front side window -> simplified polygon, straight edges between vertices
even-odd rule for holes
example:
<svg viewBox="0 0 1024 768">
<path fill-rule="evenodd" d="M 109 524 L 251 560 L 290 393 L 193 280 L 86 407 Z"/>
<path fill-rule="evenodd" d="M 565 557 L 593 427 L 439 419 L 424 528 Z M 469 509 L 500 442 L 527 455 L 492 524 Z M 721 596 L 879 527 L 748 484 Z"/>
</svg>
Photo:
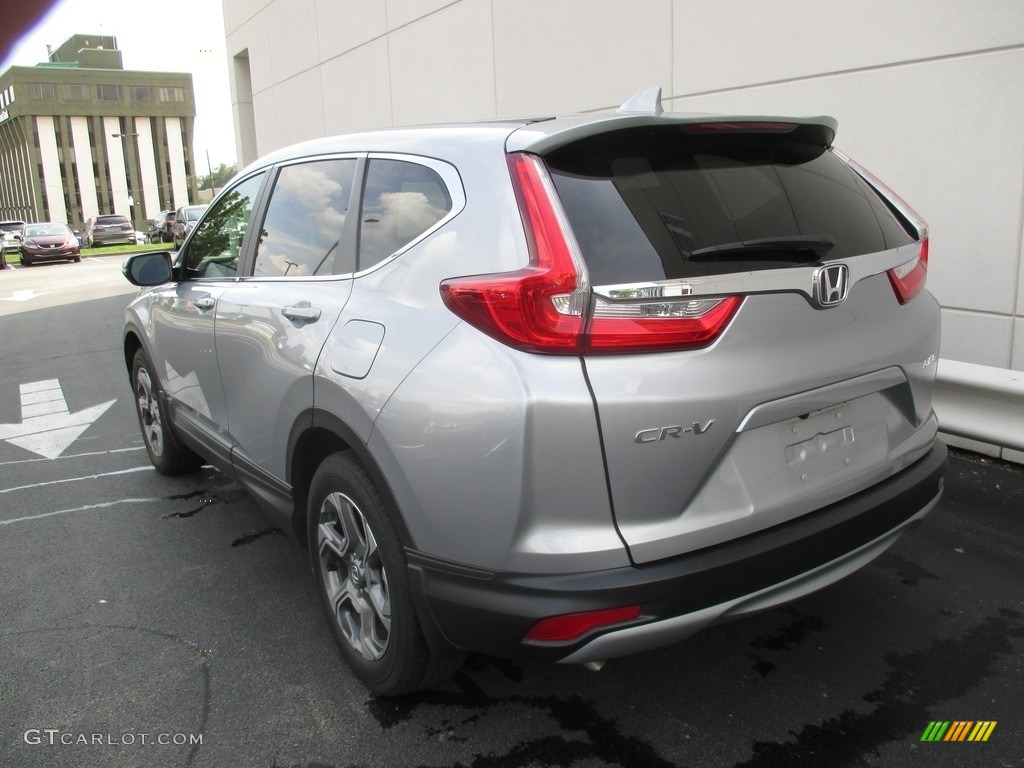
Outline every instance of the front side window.
<svg viewBox="0 0 1024 768">
<path fill-rule="evenodd" d="M 369 161 L 360 220 L 358 270 L 364 270 L 382 261 L 403 248 L 447 215 L 452 209 L 452 199 L 439 174 L 427 166 L 400 160 L 375 158 Z"/>
<path fill-rule="evenodd" d="M 254 270 L 255 277 L 327 275 L 332 272 L 350 202 L 357 160 L 353 158 L 341 158 L 284 166 L 277 177 L 260 234 Z"/>
<path fill-rule="evenodd" d="M 198 277 L 217 278 L 233 278 L 237 273 L 242 244 L 256 198 L 263 180 L 263 173 L 247 179 L 223 196 L 209 209 L 208 214 L 198 226 L 190 241 L 185 259 L 185 267 Z"/>
</svg>

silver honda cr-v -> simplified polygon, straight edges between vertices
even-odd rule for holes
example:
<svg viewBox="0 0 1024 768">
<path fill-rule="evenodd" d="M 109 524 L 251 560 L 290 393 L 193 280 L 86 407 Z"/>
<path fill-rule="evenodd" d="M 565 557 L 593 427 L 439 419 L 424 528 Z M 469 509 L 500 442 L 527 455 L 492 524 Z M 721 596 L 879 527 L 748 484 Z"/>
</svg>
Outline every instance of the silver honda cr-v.
<svg viewBox="0 0 1024 768">
<path fill-rule="evenodd" d="M 212 204 L 173 261 L 167 252 L 130 257 L 124 274 L 144 289 L 127 310 L 123 345 L 147 450 L 158 471 L 174 475 L 208 462 L 246 487 L 266 511 L 307 545 L 327 620 L 345 659 L 371 691 L 391 696 L 428 686 L 451 674 L 466 651 L 585 664 L 672 643 L 713 622 L 774 606 L 834 582 L 875 558 L 937 503 L 945 457 L 931 404 L 939 337 L 939 307 L 924 288 L 929 248 L 925 226 L 899 198 L 831 145 L 837 124 L 829 118 L 666 115 L 649 95 L 612 114 L 388 130 L 316 140 L 274 153 L 245 169 Z"/>
</svg>

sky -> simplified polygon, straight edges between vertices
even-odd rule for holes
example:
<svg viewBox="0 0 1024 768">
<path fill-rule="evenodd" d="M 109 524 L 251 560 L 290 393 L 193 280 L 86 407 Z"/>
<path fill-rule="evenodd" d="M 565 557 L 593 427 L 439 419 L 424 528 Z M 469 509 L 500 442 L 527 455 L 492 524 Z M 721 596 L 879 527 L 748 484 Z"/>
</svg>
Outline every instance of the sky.
<svg viewBox="0 0 1024 768">
<path fill-rule="evenodd" d="M 199 174 L 207 174 L 206 152 L 212 168 L 236 163 L 222 7 L 220 0 L 181 0 L 159 3 L 153 0 L 60 0 L 31 28 L 25 31 L 0 66 L 0 73 L 11 66 L 32 66 L 48 60 L 47 44 L 54 50 L 74 34 L 94 34 L 115 36 L 125 70 L 141 70 L 192 73 L 196 107 L 194 146 Z"/>
</svg>

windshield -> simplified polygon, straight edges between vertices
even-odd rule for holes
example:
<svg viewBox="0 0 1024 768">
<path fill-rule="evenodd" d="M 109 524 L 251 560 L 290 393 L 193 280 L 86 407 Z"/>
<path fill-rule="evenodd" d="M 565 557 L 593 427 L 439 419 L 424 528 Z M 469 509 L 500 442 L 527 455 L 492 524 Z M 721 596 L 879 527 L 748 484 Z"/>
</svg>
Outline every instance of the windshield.
<svg viewBox="0 0 1024 768">
<path fill-rule="evenodd" d="M 36 225 L 28 225 L 25 230 L 26 237 L 57 236 L 67 236 L 71 234 L 70 230 L 66 226 L 59 224 L 40 224 Z"/>
</svg>

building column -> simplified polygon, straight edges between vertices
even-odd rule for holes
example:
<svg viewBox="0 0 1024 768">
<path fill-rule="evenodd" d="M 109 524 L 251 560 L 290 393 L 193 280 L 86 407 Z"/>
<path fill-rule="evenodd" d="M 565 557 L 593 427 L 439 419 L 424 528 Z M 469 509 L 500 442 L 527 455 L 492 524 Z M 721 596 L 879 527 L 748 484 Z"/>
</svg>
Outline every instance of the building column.
<svg viewBox="0 0 1024 768">
<path fill-rule="evenodd" d="M 93 152 L 89 137 L 88 122 L 89 117 L 73 116 L 71 120 L 71 125 L 78 178 L 78 197 L 80 201 L 84 227 L 85 220 L 100 213 L 96 192 L 96 178 L 94 170 Z"/>
<path fill-rule="evenodd" d="M 184 160 L 184 151 L 182 139 L 182 129 L 180 117 L 168 117 L 165 121 L 167 136 L 168 152 L 171 169 L 171 182 L 173 193 L 173 207 L 176 208 L 188 205 L 193 201 L 189 200 L 187 173 Z"/>
<path fill-rule="evenodd" d="M 39 211 L 45 220 L 65 223 L 68 219 L 64 196 L 64 185 L 61 173 L 56 135 L 52 116 L 38 116 L 34 119 L 39 137 L 39 147 L 42 170 L 41 186 L 44 190 L 47 203 L 46 210 Z"/>
</svg>

